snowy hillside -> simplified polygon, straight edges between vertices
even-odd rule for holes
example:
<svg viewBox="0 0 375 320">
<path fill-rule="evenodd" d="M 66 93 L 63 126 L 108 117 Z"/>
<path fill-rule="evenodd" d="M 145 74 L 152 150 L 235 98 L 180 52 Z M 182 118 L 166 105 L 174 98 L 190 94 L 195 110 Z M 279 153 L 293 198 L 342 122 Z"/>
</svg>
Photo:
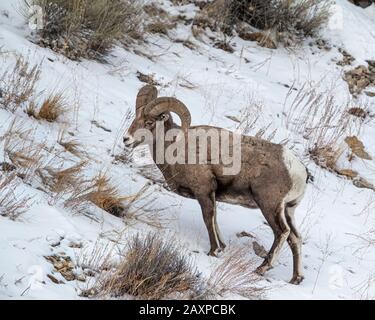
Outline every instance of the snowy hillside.
<svg viewBox="0 0 375 320">
<path fill-rule="evenodd" d="M 314 139 L 301 129 L 300 119 L 311 125 L 319 125 L 320 119 L 311 120 L 312 109 L 299 109 L 299 98 L 305 105 L 311 96 L 301 97 L 312 89 L 330 96 L 335 106 L 362 107 L 369 113 L 365 120 L 355 120 L 344 134 L 358 136 L 371 160 L 356 158 L 348 160 L 348 149 L 344 150 L 338 161 L 339 169 L 355 171 L 370 185 L 375 183 L 375 104 L 375 87 L 368 86 L 356 99 L 351 96 L 343 74 L 360 65 L 368 65 L 367 60 L 375 60 L 375 4 L 365 9 L 355 6 L 346 0 L 336 0 L 335 11 L 328 26 L 321 33 L 322 41 L 307 39 L 300 48 L 293 50 L 264 48 L 255 43 L 234 36 L 230 41 L 233 53 L 214 47 L 208 31 L 197 39 L 192 35 L 191 26 L 180 23 L 166 35 L 150 35 L 147 43 L 128 50 L 117 46 L 107 58 L 108 63 L 85 60 L 77 62 L 32 43 L 32 33 L 18 9 L 19 1 L 13 0 L 0 3 L 0 74 L 12 69 L 20 54 L 32 65 L 41 64 L 41 74 L 37 86 L 41 99 L 52 92 L 64 92 L 69 108 L 57 121 L 51 123 L 28 116 L 21 108 L 12 113 L 0 106 L 0 162 L 10 162 L 6 153 L 7 143 L 19 149 L 22 144 L 29 144 L 40 154 L 49 153 L 43 161 L 45 167 L 54 165 L 62 169 L 86 161 L 84 173 L 89 178 L 105 171 L 123 195 L 135 195 L 146 188 L 141 200 L 131 209 L 136 217 L 132 219 L 118 218 L 94 206 L 74 210 L 62 205 L 62 200 L 46 192 L 40 177 L 25 173 L 26 178 L 19 181 L 11 193 L 17 198 L 32 197 L 25 212 L 16 221 L 0 215 L 0 299 L 82 299 L 81 291 L 90 287 L 90 278 L 81 267 L 97 250 L 126 244 L 132 234 L 154 231 L 174 235 L 192 258 L 199 271 L 207 278 L 226 253 L 217 258 L 207 256 L 209 241 L 198 202 L 172 194 L 164 188 L 157 170 L 131 161 L 123 161 L 127 154 L 122 142 L 124 132 L 131 122 L 128 112 L 134 112 L 136 94 L 144 84 L 139 80 L 140 74 L 153 76 L 161 95 L 177 97 L 190 108 L 193 124 L 209 124 L 235 130 L 242 129 L 255 120 L 247 134 L 254 135 L 260 130 L 265 130 L 263 137 L 272 137 L 273 142 L 286 143 L 302 160 L 314 177 L 314 181 L 308 185 L 307 193 L 296 213 L 296 220 L 303 236 L 303 260 L 305 279 L 299 287 L 288 283 L 292 275 L 292 257 L 288 245 L 284 246 L 278 263 L 260 282 L 269 289 L 265 293 L 266 299 L 370 299 L 375 297 L 375 190 L 356 186 L 344 176 L 318 166 L 305 151 Z M 272 245 L 273 236 L 260 211 L 219 203 L 218 208 L 218 222 L 228 246 L 227 251 L 246 246 L 249 259 L 259 265 L 263 260 L 254 252 L 253 241 L 267 249 Z M 73 281 L 67 281 L 46 258 L 52 256 L 69 257 L 75 267 Z M 198 8 L 192 4 L 177 6 L 166 0 L 155 1 L 171 15 L 193 17 Z M 79 145 L 79 156 L 69 153 L 58 142 L 63 131 L 65 140 L 75 140 Z M 342 48 L 356 59 L 350 65 L 337 65 L 343 59 Z M 8 132 L 16 132 L 18 136 L 12 142 Z M 241 298 L 233 293 L 224 298 Z M 150 175 L 158 181 L 151 183 Z M 251 236 L 239 237 L 244 232 Z"/>
</svg>

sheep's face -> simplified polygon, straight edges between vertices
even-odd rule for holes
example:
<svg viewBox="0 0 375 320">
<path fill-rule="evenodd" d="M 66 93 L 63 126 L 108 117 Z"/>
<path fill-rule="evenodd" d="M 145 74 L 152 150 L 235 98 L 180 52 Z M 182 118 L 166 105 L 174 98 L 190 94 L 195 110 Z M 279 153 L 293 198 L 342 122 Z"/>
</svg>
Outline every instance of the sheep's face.
<svg viewBox="0 0 375 320">
<path fill-rule="evenodd" d="M 153 136 L 155 141 L 156 123 L 159 121 L 165 123 L 171 121 L 171 117 L 169 113 L 163 113 L 157 117 L 145 116 L 142 112 L 142 114 L 137 115 L 135 119 L 129 128 L 126 135 L 125 135 L 123 140 L 126 147 L 130 148 L 134 148 L 140 145 L 145 143 L 145 139 L 141 140 L 142 139 L 136 139 L 138 135 L 137 136 L 137 131 L 140 130 L 144 131 L 144 129 L 148 130 Z"/>
</svg>

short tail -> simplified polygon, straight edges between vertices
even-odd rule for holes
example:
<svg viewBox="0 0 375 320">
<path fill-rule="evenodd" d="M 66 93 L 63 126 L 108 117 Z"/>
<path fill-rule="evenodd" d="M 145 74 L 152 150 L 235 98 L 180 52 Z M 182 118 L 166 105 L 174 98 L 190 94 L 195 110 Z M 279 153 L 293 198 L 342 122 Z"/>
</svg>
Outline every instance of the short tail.
<svg viewBox="0 0 375 320">
<path fill-rule="evenodd" d="M 315 178 L 314 177 L 308 169 L 309 168 L 306 168 L 307 176 L 306 183 L 308 184 L 309 182 L 313 183 L 315 180 Z"/>
</svg>

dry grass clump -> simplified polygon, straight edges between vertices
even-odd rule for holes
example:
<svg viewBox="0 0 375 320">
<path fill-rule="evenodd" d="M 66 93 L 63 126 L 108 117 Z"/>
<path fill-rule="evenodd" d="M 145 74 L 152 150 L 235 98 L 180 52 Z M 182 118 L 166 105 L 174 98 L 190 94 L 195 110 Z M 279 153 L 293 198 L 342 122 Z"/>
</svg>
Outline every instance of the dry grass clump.
<svg viewBox="0 0 375 320">
<path fill-rule="evenodd" d="M 83 58 L 92 58 L 97 59 L 101 58 L 111 50 L 118 40 L 122 40 L 126 37 L 139 37 L 141 33 L 142 23 L 142 0 L 42 0 L 25 0 L 25 16 L 29 19 L 28 7 L 34 5 L 40 6 L 44 14 L 44 27 L 37 31 L 38 38 L 38 42 L 41 46 L 50 48 L 55 51 L 60 53 L 71 59 L 76 60 Z"/>
<path fill-rule="evenodd" d="M 132 197 L 126 196 L 122 196 L 116 187 L 112 185 L 111 180 L 103 173 L 101 173 L 92 179 L 88 180 L 82 179 L 78 181 L 65 203 L 65 206 L 74 210 L 75 211 L 80 211 L 90 203 L 115 216 L 119 217 L 123 217 L 126 209 L 125 202 Z"/>
<path fill-rule="evenodd" d="M 70 167 L 63 169 L 59 169 L 48 167 L 41 168 L 36 171 L 36 174 L 41 178 L 43 185 L 48 188 L 48 190 L 57 195 L 67 194 L 76 188 L 82 180 L 82 172 L 87 164 L 86 162 L 81 162 Z"/>
<path fill-rule="evenodd" d="M 97 206 L 103 210 L 113 215 L 117 216 L 121 216 L 125 209 L 124 202 L 129 199 L 129 196 L 122 196 L 119 192 L 116 187 L 112 185 L 109 178 L 105 174 L 101 173 L 93 179 L 92 191 L 89 195 L 88 199 Z"/>
<path fill-rule="evenodd" d="M 63 113 L 67 111 L 67 101 L 63 94 L 64 93 L 58 93 L 54 94 L 50 94 L 42 103 L 38 111 L 35 102 L 30 103 L 30 104 L 26 111 L 27 114 L 37 119 L 41 119 L 50 122 L 55 122 Z"/>
<path fill-rule="evenodd" d="M 91 204 L 115 216 L 123 219 L 126 224 L 133 224 L 139 222 L 144 223 L 157 228 L 163 228 L 164 224 L 170 220 L 164 217 L 163 212 L 164 208 L 159 209 L 154 207 L 155 198 L 149 190 L 150 185 L 147 184 L 136 193 L 131 195 L 122 195 L 118 189 L 111 180 L 105 173 L 100 173 L 92 179 L 86 178 L 82 175 L 73 180 L 73 184 L 74 188 L 70 188 L 66 193 L 68 194 L 64 202 L 65 207 L 77 213 L 87 213 Z"/>
<path fill-rule="evenodd" d="M 27 196 L 21 195 L 16 195 L 16 190 L 19 185 L 19 181 L 17 181 L 17 174 L 11 174 L 9 175 L 2 175 L 0 178 L 0 216 L 6 217 L 12 220 L 16 220 L 24 213 L 28 210 L 31 204 L 32 198 Z"/>
<path fill-rule="evenodd" d="M 81 145 L 78 141 L 73 139 L 71 140 L 64 139 L 64 133 L 62 130 L 59 134 L 58 140 L 58 144 L 62 146 L 66 152 L 68 152 L 79 158 L 81 158 L 83 154 L 85 154 L 84 150 L 82 149 Z"/>
<path fill-rule="evenodd" d="M 44 102 L 43 102 L 38 114 L 38 117 L 45 120 L 49 122 L 53 122 L 57 120 L 57 119 L 66 109 L 66 107 L 63 95 L 61 93 L 59 94 L 49 96 Z"/>
<path fill-rule="evenodd" d="M 165 239 L 160 235 L 150 233 L 145 236 L 135 235 L 130 239 L 126 252 L 122 254 L 122 261 L 112 270 L 103 274 L 91 292 L 95 292 L 97 296 L 123 298 L 129 295 L 141 299 L 154 300 L 180 298 L 190 298 L 201 294 L 203 283 L 200 275 L 192 264 L 191 260 L 183 250 L 176 244 L 176 240 L 172 238 Z"/>
<path fill-rule="evenodd" d="M 285 44 L 292 44 L 297 40 L 306 37 L 316 35 L 320 28 L 329 20 L 331 1 L 321 0 L 271 0 L 267 1 L 259 0 L 217 0 L 207 7 L 208 19 L 215 19 L 214 26 L 221 29 L 226 33 L 231 34 L 235 30 L 241 31 L 244 23 L 259 30 L 268 31 L 273 34 L 274 40 L 281 41 Z"/>
<path fill-rule="evenodd" d="M 39 79 L 41 71 L 40 64 L 30 65 L 30 62 L 22 57 L 18 57 L 14 66 L 7 69 L 4 72 L 0 77 L 0 107 L 10 111 L 14 112 L 25 103 L 33 100 L 35 92 L 35 86 Z"/>
<path fill-rule="evenodd" d="M 226 254 L 222 261 L 211 274 L 207 282 L 207 287 L 205 295 L 205 298 L 213 298 L 218 295 L 222 297 L 227 294 L 234 294 L 242 296 L 249 299 L 262 299 L 267 289 L 259 283 L 263 280 L 254 271 L 256 267 L 255 262 L 247 258 L 246 259 L 248 249 L 243 247 L 241 248 L 237 248 Z"/>
</svg>

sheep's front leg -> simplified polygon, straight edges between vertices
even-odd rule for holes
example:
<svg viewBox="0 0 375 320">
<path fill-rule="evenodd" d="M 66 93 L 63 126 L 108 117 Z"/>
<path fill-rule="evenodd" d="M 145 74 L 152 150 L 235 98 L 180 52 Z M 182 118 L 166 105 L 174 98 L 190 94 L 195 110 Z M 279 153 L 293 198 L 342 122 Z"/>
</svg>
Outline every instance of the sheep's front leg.
<svg viewBox="0 0 375 320">
<path fill-rule="evenodd" d="M 202 212 L 204 221 L 209 235 L 210 244 L 211 248 L 208 254 L 210 256 L 217 256 L 217 252 L 219 251 L 220 247 L 219 237 L 216 231 L 215 219 L 216 208 L 215 193 L 213 192 L 205 197 L 196 197 L 201 207 Z"/>
</svg>

